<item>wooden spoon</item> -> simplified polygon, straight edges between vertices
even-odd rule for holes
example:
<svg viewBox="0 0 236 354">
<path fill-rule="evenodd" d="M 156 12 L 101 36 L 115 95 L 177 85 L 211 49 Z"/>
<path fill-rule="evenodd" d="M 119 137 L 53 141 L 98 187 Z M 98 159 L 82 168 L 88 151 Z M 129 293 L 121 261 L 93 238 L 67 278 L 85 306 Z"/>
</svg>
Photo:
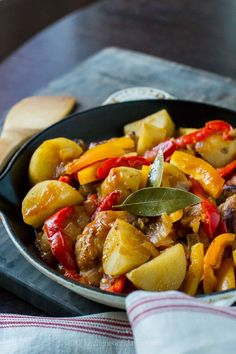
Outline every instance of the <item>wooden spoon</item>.
<svg viewBox="0 0 236 354">
<path fill-rule="evenodd" d="M 64 118 L 72 111 L 76 103 L 76 98 L 71 96 L 32 96 L 24 99 L 15 104 L 10 110 L 6 117 L 0 138 L 0 167 L 2 167 L 11 153 L 24 142 L 33 135 Z"/>
</svg>

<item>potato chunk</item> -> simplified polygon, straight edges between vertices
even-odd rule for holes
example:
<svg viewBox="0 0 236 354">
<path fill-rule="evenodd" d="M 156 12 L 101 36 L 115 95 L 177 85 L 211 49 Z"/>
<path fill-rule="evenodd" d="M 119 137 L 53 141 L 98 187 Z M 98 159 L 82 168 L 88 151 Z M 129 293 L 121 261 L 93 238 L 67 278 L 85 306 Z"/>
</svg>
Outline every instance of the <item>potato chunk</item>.
<svg viewBox="0 0 236 354">
<path fill-rule="evenodd" d="M 137 145 L 137 151 L 139 155 L 143 155 L 145 151 L 150 149 L 164 140 L 166 135 L 166 129 L 160 128 L 157 127 L 151 124 L 143 122 L 141 126 L 140 135 Z"/>
<path fill-rule="evenodd" d="M 156 127 L 161 128 L 166 130 L 166 135 L 169 136 L 173 136 L 174 132 L 175 126 L 170 116 L 167 111 L 164 109 L 155 113 L 144 118 L 130 123 L 124 126 L 124 132 L 126 135 L 130 133 L 135 132 L 136 136 L 139 137 L 140 135 L 141 126 L 143 122 L 146 123 L 153 125 Z"/>
<path fill-rule="evenodd" d="M 35 151 L 31 158 L 29 168 L 29 175 L 30 181 L 32 185 L 45 180 L 53 179 L 56 176 L 54 176 L 56 168 L 61 163 L 65 163 L 78 157 L 82 154 L 83 151 L 81 147 L 73 141 L 69 139 L 61 137 L 44 141 Z"/>
<path fill-rule="evenodd" d="M 52 180 L 47 180 L 37 184 L 29 190 L 22 203 L 22 213 L 24 222 L 36 228 L 42 226 L 42 225 L 46 219 L 57 211 L 66 206 L 73 205 L 82 204 L 83 198 L 79 191 L 76 190 L 66 183 Z"/>
<path fill-rule="evenodd" d="M 144 263 L 149 260 L 152 256 L 156 256 L 158 252 L 154 246 L 149 242 L 143 233 L 127 222 L 118 218 L 110 230 L 108 234 L 104 244 L 103 255 L 103 264 L 104 272 L 109 275 L 116 276 L 124 274 L 134 268 Z"/>
<path fill-rule="evenodd" d="M 157 257 L 150 261 L 133 270 L 126 274 L 127 278 L 138 288 L 150 291 L 158 291 L 177 290 L 181 285 L 186 275 L 186 258 L 183 246 L 179 243 L 167 249 Z"/>
<path fill-rule="evenodd" d="M 231 162 L 236 156 L 236 139 L 232 140 L 225 140 L 219 135 L 213 135 L 209 137 L 206 140 L 198 142 L 195 146 L 195 150 L 208 162 L 214 167 L 217 168 L 222 167 Z"/>
<path fill-rule="evenodd" d="M 102 183 L 100 187 L 100 193 L 102 198 L 103 198 L 113 191 L 116 190 L 120 191 L 120 195 L 119 202 L 120 203 L 130 194 L 135 191 L 139 189 L 141 178 L 141 171 L 133 168 L 127 167 L 117 167 L 110 170 L 109 174 L 106 178 Z"/>
</svg>

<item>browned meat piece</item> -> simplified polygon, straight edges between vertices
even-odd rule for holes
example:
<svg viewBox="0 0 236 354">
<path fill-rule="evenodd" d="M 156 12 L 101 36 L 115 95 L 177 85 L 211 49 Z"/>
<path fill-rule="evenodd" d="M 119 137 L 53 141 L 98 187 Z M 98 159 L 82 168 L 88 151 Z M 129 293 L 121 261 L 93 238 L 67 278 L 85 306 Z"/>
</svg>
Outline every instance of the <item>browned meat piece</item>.
<svg viewBox="0 0 236 354">
<path fill-rule="evenodd" d="M 124 211 L 105 211 L 97 213 L 95 220 L 88 224 L 84 229 L 82 235 L 79 235 L 76 242 L 75 249 L 76 260 L 80 271 L 86 271 L 90 269 L 95 268 L 101 264 L 104 243 L 107 235 L 114 222 L 118 218 L 125 220 L 131 223 L 134 219 L 134 217 Z"/>
<path fill-rule="evenodd" d="M 236 194 L 234 194 L 226 199 L 226 201 L 219 206 L 219 209 L 221 213 L 222 218 L 225 220 L 227 227 L 228 232 L 236 233 Z"/>
<path fill-rule="evenodd" d="M 226 198 L 234 194 L 236 194 L 236 175 L 234 175 L 231 179 L 226 182 L 224 186 L 224 195 Z"/>
</svg>

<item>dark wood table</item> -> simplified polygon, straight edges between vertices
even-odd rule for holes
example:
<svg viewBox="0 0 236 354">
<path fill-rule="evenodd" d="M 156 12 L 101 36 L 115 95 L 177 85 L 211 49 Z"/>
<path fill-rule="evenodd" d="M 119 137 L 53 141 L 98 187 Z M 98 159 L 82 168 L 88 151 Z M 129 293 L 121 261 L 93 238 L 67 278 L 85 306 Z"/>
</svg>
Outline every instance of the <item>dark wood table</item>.
<svg viewBox="0 0 236 354">
<path fill-rule="evenodd" d="M 143 52 L 207 70 L 236 79 L 236 38 L 235 34 L 236 22 L 236 2 L 232 0 L 207 0 L 200 2 L 185 0 L 107 0 L 98 2 L 91 6 L 70 15 L 40 33 L 4 61 L 0 66 L 0 112 L 7 110 L 12 104 L 43 86 L 49 81 L 71 70 L 72 67 L 97 51 L 107 46 L 118 46 Z M 37 314 L 41 312 L 24 303 L 3 290 L 0 290 L 0 306 L 0 312 L 8 312 Z"/>
</svg>

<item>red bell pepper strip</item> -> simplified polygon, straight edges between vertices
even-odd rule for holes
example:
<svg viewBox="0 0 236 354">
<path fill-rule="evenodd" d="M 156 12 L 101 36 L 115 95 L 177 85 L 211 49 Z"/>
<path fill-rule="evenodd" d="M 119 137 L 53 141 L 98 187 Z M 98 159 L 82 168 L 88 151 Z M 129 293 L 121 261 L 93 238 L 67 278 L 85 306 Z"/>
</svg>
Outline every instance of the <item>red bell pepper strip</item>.
<svg viewBox="0 0 236 354">
<path fill-rule="evenodd" d="M 196 195 L 202 198 L 201 204 L 203 217 L 203 228 L 205 232 L 209 238 L 213 238 L 214 237 L 221 221 L 220 213 L 216 205 L 206 198 L 205 193 L 202 187 L 199 182 L 195 180 L 191 177 L 188 178 L 191 182 L 192 188 L 191 186 L 191 191 Z M 224 225 L 222 223 L 222 229 Z"/>
<path fill-rule="evenodd" d="M 48 240 L 50 244 L 52 251 L 56 258 L 59 263 L 63 265 L 63 267 L 70 271 L 72 270 L 76 271 L 78 268 L 75 259 L 74 253 L 70 243 L 64 231 L 65 226 L 67 221 L 75 214 L 75 206 L 70 206 L 62 209 L 53 215 L 45 221 L 44 226 L 45 231 L 48 237 Z"/>
<path fill-rule="evenodd" d="M 203 224 L 203 228 L 206 234 L 211 238 L 214 238 L 212 237 L 216 236 L 216 231 L 220 222 L 220 213 L 217 207 L 211 202 L 207 199 L 203 199 L 201 203 L 203 216 L 204 217 Z"/>
<path fill-rule="evenodd" d="M 122 157 L 112 158 L 105 160 L 97 170 L 97 178 L 102 179 L 106 178 L 112 168 L 117 167 L 123 166 L 137 168 L 142 166 L 143 165 L 150 165 L 150 161 L 146 160 L 144 157 L 140 156 L 120 156 Z"/>
<path fill-rule="evenodd" d="M 106 291 L 117 293 L 122 293 L 123 290 L 125 285 L 126 279 L 125 275 L 122 275 L 116 279 L 115 280 L 113 284 L 108 288 L 107 287 Z"/>
<path fill-rule="evenodd" d="M 210 121 L 205 124 L 205 127 L 201 128 L 194 132 L 180 137 L 176 139 L 175 138 L 175 143 L 178 147 L 183 148 L 187 145 L 190 144 L 195 144 L 196 142 L 205 140 L 208 137 L 214 134 L 218 133 L 222 133 L 223 135 L 223 139 L 227 139 L 229 138 L 229 134 L 230 132 L 233 128 L 230 124 L 224 121 L 218 120 L 213 120 L 215 121 Z"/>
<path fill-rule="evenodd" d="M 97 212 L 108 210 L 111 210 L 113 206 L 117 204 L 119 199 L 120 193 L 117 189 L 106 196 L 101 202 L 96 211 Z"/>
<path fill-rule="evenodd" d="M 221 176 L 222 177 L 224 178 L 231 174 L 235 169 L 236 171 L 236 160 L 233 161 L 225 166 L 221 168 L 219 168 L 217 169 Z"/>
<path fill-rule="evenodd" d="M 226 233 L 228 233 L 227 224 L 226 226 L 226 221 L 221 219 L 216 230 L 215 234 L 218 235 Z"/>
<path fill-rule="evenodd" d="M 64 273 L 63 275 L 68 278 L 78 282 L 80 282 L 81 278 L 79 274 L 74 270 L 70 270 L 66 269 L 65 268 Z"/>
<path fill-rule="evenodd" d="M 173 139 L 170 139 L 160 143 L 151 150 L 144 153 L 144 158 L 145 158 L 151 162 L 153 162 L 154 161 L 156 157 L 158 152 L 160 151 L 163 153 L 164 159 L 165 161 L 169 161 L 169 160 L 171 156 L 175 151 L 176 149 L 176 145 Z"/>
<path fill-rule="evenodd" d="M 64 175 L 60 176 L 58 180 L 61 182 L 68 183 L 66 184 L 71 184 L 72 180 L 72 176 L 70 175 Z"/>
<path fill-rule="evenodd" d="M 200 183 L 190 176 L 189 175 L 189 180 L 191 183 L 191 192 L 197 196 L 203 199 L 207 198 L 206 197 L 206 195 L 204 190 L 200 184 Z"/>
</svg>

